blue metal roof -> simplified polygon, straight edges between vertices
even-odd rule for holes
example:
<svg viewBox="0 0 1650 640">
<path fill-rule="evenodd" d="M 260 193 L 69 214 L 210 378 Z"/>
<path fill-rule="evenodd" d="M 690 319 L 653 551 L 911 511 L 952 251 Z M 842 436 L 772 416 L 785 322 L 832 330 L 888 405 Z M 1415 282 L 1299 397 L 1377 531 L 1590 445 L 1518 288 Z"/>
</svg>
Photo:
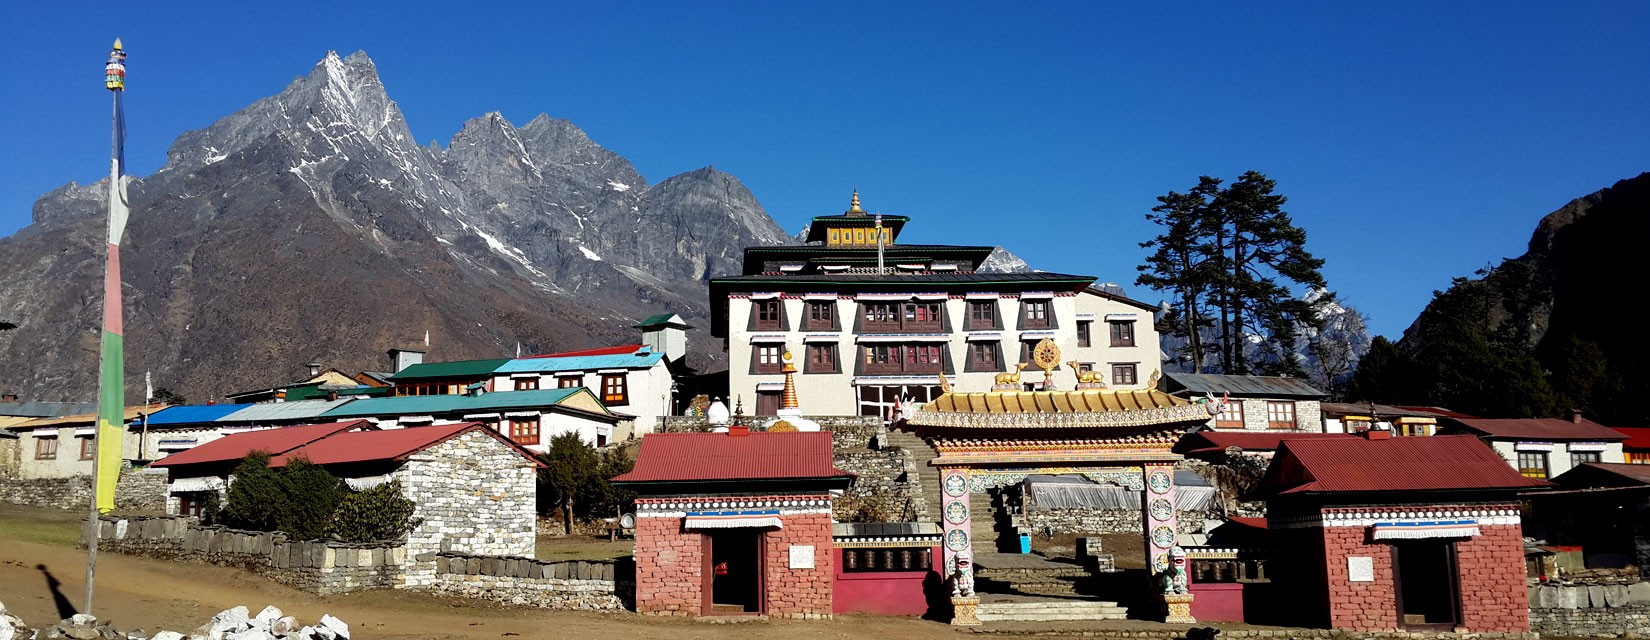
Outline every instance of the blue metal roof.
<svg viewBox="0 0 1650 640">
<path fill-rule="evenodd" d="M 213 405 L 179 405 L 166 408 L 149 416 L 147 422 L 151 426 L 209 423 L 252 405 L 248 404 L 215 404 Z"/>
<path fill-rule="evenodd" d="M 557 405 L 576 393 L 591 393 L 582 387 L 486 393 L 477 396 L 461 395 L 400 396 L 396 397 L 358 399 L 349 404 L 327 412 L 324 417 L 332 419 L 409 415 L 443 414 L 463 412 L 497 411 L 518 408 L 545 408 Z"/>
<path fill-rule="evenodd" d="M 565 371 L 593 371 L 605 369 L 619 369 L 650 368 L 662 360 L 663 354 L 640 350 L 630 354 L 529 358 L 513 359 L 495 369 L 493 374 L 526 373 L 549 373 Z"/>
<path fill-rule="evenodd" d="M 313 418 L 355 400 L 351 399 L 340 399 L 335 401 L 321 400 L 300 400 L 294 401 L 256 404 L 245 406 L 239 410 L 219 418 L 218 422 L 264 423 L 273 422 L 299 421 Z"/>
</svg>

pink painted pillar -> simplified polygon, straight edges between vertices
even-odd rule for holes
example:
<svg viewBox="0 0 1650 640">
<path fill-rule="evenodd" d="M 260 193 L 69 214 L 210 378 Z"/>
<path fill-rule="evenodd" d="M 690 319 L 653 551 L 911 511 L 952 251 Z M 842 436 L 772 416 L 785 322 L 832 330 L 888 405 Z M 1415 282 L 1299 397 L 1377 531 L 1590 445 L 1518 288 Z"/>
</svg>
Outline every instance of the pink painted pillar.
<svg viewBox="0 0 1650 640">
<path fill-rule="evenodd" d="M 1146 556 L 1154 576 L 1168 568 L 1170 549 L 1176 545 L 1177 533 L 1177 510 L 1175 506 L 1174 467 L 1173 463 L 1148 463 L 1143 466 L 1144 485 L 1142 509 L 1146 536 Z"/>
<path fill-rule="evenodd" d="M 949 581 L 957 553 L 967 548 L 972 558 L 972 534 L 970 505 L 969 470 L 964 467 L 940 468 L 942 504 L 940 513 L 943 530 L 943 563 L 939 570 Z"/>
</svg>

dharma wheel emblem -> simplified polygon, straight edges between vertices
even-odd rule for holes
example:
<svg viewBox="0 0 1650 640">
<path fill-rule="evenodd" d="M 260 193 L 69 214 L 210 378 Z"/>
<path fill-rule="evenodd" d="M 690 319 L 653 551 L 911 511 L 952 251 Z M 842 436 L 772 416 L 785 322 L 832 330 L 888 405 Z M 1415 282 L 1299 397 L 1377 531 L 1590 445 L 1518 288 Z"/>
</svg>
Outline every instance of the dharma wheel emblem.
<svg viewBox="0 0 1650 640">
<path fill-rule="evenodd" d="M 1172 505 L 1167 499 L 1159 497 L 1152 500 L 1150 504 L 1150 515 L 1154 520 L 1165 521 L 1171 518 L 1174 514 Z"/>
<path fill-rule="evenodd" d="M 1148 487 L 1152 493 L 1161 494 L 1167 493 L 1172 487 L 1172 477 L 1168 471 L 1159 469 L 1151 472 L 1148 477 Z"/>
</svg>

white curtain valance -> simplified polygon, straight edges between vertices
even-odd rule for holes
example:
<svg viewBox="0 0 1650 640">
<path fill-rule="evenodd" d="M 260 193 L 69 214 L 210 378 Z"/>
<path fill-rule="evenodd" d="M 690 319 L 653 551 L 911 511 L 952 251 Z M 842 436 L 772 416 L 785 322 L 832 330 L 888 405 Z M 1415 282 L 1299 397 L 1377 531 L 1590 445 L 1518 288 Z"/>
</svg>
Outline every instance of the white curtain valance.
<svg viewBox="0 0 1650 640">
<path fill-rule="evenodd" d="M 173 480 L 170 484 L 171 493 L 188 492 L 213 491 L 221 488 L 225 485 L 223 479 L 218 477 L 198 477 L 194 478 L 181 478 Z"/>
<path fill-rule="evenodd" d="M 731 515 L 729 516 L 687 516 L 684 520 L 683 527 L 688 530 L 707 529 L 783 527 L 781 519 L 775 515 L 757 515 L 747 516 Z"/>
<path fill-rule="evenodd" d="M 363 491 L 380 486 L 389 482 L 392 478 L 387 474 L 374 476 L 358 478 L 348 478 L 344 479 L 347 486 L 354 491 Z"/>
<path fill-rule="evenodd" d="M 1373 526 L 1373 540 L 1403 540 L 1470 537 L 1478 536 L 1481 532 L 1475 520 L 1459 520 L 1405 523 L 1378 523 Z"/>
</svg>

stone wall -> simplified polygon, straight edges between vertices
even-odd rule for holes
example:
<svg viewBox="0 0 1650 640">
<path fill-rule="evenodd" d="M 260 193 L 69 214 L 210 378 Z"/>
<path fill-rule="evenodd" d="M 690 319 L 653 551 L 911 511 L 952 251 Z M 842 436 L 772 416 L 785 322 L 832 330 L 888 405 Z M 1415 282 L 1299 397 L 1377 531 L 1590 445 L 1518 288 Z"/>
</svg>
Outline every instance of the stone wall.
<svg viewBox="0 0 1650 640">
<path fill-rule="evenodd" d="M 0 436 L 0 479 L 18 477 L 21 469 L 21 439 L 14 435 L 10 437 Z"/>
<path fill-rule="evenodd" d="M 546 562 L 523 558 L 506 558 L 445 554 L 435 557 L 434 581 L 422 589 L 438 593 L 491 601 L 507 605 L 557 609 L 618 611 L 626 608 L 625 598 L 634 590 L 634 573 L 628 560 L 597 562 L 586 561 Z"/>
<path fill-rule="evenodd" d="M 408 535 L 407 552 L 415 556 L 430 553 L 455 553 L 529 557 L 534 555 L 536 535 L 536 468 L 531 461 L 481 430 L 472 431 L 414 454 L 397 473 L 404 496 L 417 505 L 416 516 L 423 521 Z"/>
<path fill-rule="evenodd" d="M 927 520 L 929 510 L 912 456 L 902 448 L 879 450 L 837 450 L 834 456 L 836 467 L 856 475 L 851 486 L 833 504 L 835 519 L 844 522 L 910 522 Z"/>
<path fill-rule="evenodd" d="M 1049 537 L 1067 534 L 1142 534 L 1144 527 L 1143 511 L 1136 509 L 1025 509 L 1024 514 L 1025 522 L 1033 535 Z M 1200 533 L 1205 519 L 1214 518 L 1210 512 L 1195 511 L 1179 511 L 1177 527 L 1179 533 Z"/>
<path fill-rule="evenodd" d="M 40 507 L 74 510 L 89 509 L 92 493 L 92 481 L 90 476 L 77 476 L 54 478 L 21 479 L 14 476 L 0 475 L 0 502 Z M 163 469 L 134 469 L 124 466 L 116 487 L 116 508 L 123 511 L 157 514 L 165 513 L 167 474 Z"/>
<path fill-rule="evenodd" d="M 1650 582 L 1638 582 L 1630 584 L 1580 586 L 1538 585 L 1529 588 L 1530 616 L 1531 629 L 1544 635 L 1570 637 L 1650 637 Z"/>
<path fill-rule="evenodd" d="M 1234 403 L 1242 403 L 1244 430 L 1272 430 L 1269 422 L 1268 403 L 1266 399 L 1247 398 L 1247 399 L 1231 399 Z M 1295 400 L 1295 429 L 1307 432 L 1324 432 L 1320 400 Z M 1211 418 L 1207 424 L 1211 428 L 1215 428 L 1216 419 Z"/>
<path fill-rule="evenodd" d="M 407 560 L 404 547 L 398 542 L 355 544 L 328 540 L 300 542 L 288 541 L 283 533 L 248 531 L 196 524 L 193 518 L 178 516 L 139 517 L 129 518 L 102 518 L 99 548 L 110 551 L 177 561 L 237 567 L 258 573 L 274 581 L 317 594 L 327 595 L 371 588 L 388 588 L 400 585 Z"/>
</svg>

